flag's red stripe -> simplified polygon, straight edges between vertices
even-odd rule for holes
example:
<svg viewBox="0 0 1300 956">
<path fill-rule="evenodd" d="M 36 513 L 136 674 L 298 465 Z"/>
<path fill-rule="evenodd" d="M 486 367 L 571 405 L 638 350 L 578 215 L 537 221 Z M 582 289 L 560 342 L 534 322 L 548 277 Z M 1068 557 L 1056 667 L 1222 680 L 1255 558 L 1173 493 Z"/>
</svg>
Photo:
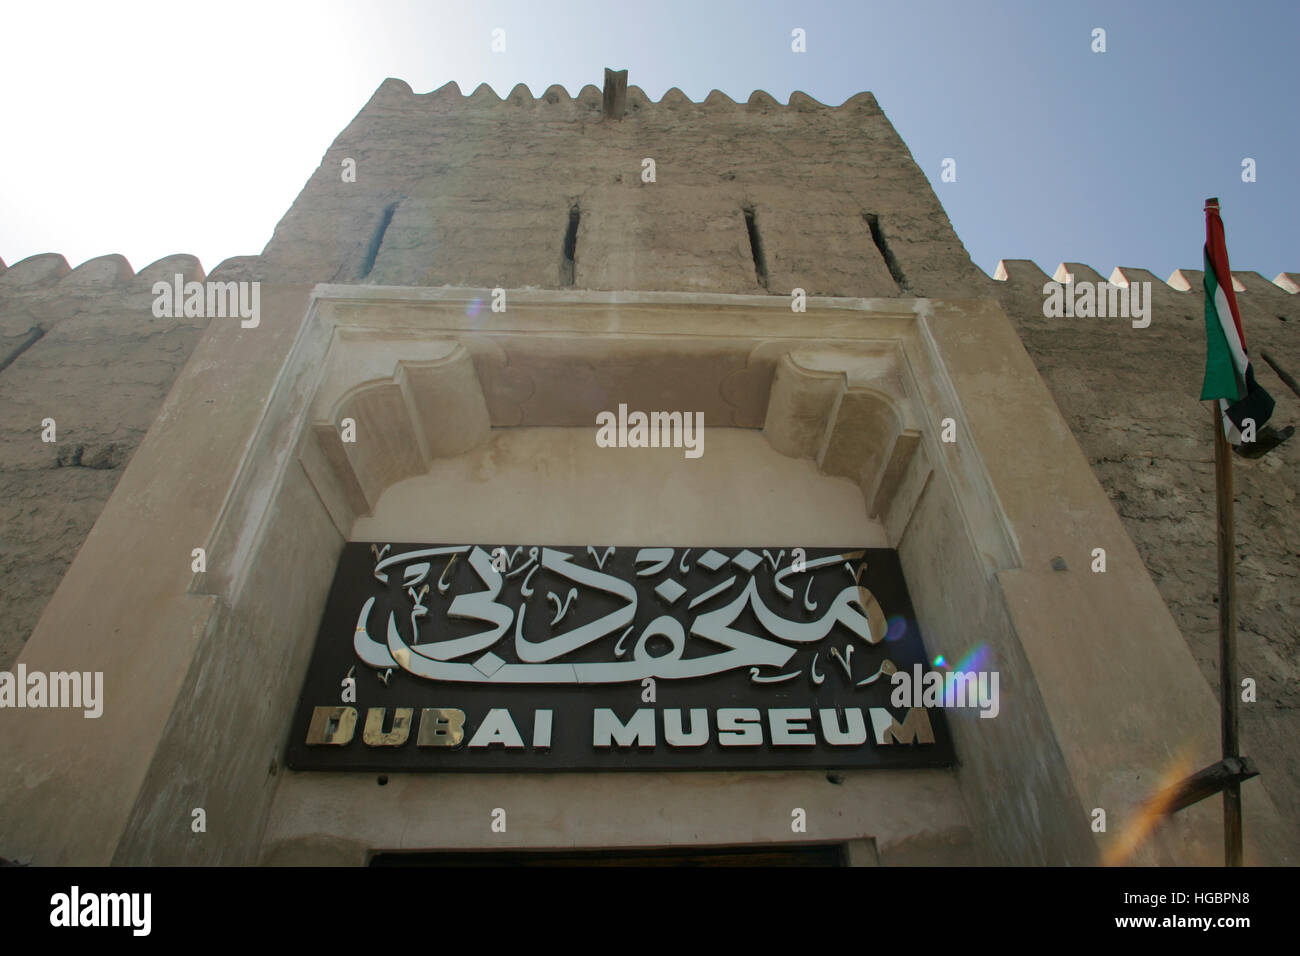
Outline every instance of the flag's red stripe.
<svg viewBox="0 0 1300 956">
<path fill-rule="evenodd" d="M 1206 251 L 1214 270 L 1217 282 L 1225 295 L 1243 352 L 1246 348 L 1240 316 L 1233 286 L 1227 253 L 1224 229 L 1218 209 L 1209 206 L 1206 210 L 1206 224 L 1207 228 Z"/>
</svg>

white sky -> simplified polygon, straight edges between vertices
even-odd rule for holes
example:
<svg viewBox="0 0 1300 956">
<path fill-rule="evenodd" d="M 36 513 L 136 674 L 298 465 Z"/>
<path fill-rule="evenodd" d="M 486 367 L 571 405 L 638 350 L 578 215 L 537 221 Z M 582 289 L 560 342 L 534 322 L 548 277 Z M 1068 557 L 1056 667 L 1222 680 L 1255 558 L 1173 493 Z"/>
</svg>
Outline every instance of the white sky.
<svg viewBox="0 0 1300 956">
<path fill-rule="evenodd" d="M 402 17 L 354 16 L 379 5 L 232 0 L 208 6 L 174 2 L 105 3 L 5 3 L 0 16 L 0 87 L 6 94 L 0 141 L 0 256 L 9 264 L 36 252 L 62 252 L 73 266 L 93 256 L 122 251 L 135 269 L 176 251 L 196 254 L 210 271 L 225 257 L 258 253 L 338 132 L 350 121 L 387 74 L 401 75 L 417 88 L 448 72 L 461 75 L 479 56 L 447 38 L 464 32 L 455 4 L 385 3 Z M 423 23 L 428 31 L 410 30 L 411 23 Z"/>
</svg>

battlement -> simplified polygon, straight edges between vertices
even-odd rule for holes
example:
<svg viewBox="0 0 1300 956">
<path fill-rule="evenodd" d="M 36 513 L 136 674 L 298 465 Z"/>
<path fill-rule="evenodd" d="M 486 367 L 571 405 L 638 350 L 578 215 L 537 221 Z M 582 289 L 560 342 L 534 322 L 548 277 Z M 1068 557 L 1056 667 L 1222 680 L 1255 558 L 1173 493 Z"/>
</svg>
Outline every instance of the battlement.
<svg viewBox="0 0 1300 956">
<path fill-rule="evenodd" d="M 169 280 L 178 272 L 188 280 L 203 281 L 205 274 L 197 257 L 183 253 L 168 255 L 135 272 L 126 258 L 119 254 L 102 255 L 86 261 L 73 269 L 62 254 L 42 253 L 30 256 L 7 267 L 0 259 L 0 295 L 27 294 L 46 292 L 101 292 L 111 290 L 126 290 L 137 284 L 148 288 L 153 282 L 163 279 Z"/>
<path fill-rule="evenodd" d="M 584 85 L 575 96 L 562 85 L 552 84 L 538 97 L 523 83 L 517 84 L 503 99 L 487 83 L 481 83 L 469 94 L 464 93 L 454 80 L 424 94 L 416 94 L 404 80 L 389 77 L 382 83 L 366 106 L 388 108 L 410 106 L 462 109 L 466 107 L 573 107 L 598 112 L 602 110 L 603 91 L 592 84 Z M 653 100 L 639 87 L 632 85 L 626 89 L 626 110 L 629 115 L 652 106 L 672 110 L 691 109 L 703 112 L 785 109 L 798 111 L 881 110 L 874 96 L 869 92 L 859 92 L 837 106 L 823 103 L 800 91 L 792 92 L 787 103 L 783 104 L 765 91 L 756 90 L 744 101 L 737 101 L 719 90 L 713 90 L 701 101 L 692 101 L 680 88 L 672 87 L 657 101 Z"/>
<path fill-rule="evenodd" d="M 1190 269 L 1175 269 L 1166 280 L 1160 280 L 1148 270 L 1122 266 L 1113 267 L 1107 279 L 1102 279 L 1102 273 L 1085 264 L 1074 262 L 1060 262 L 1050 276 L 1033 261 L 1026 259 L 1002 259 L 991 278 L 998 282 L 1009 282 L 1016 286 L 1035 285 L 1040 287 L 1049 281 L 1065 282 L 1068 274 L 1076 282 L 1087 281 L 1098 282 L 1107 281 L 1115 285 L 1126 286 L 1133 282 L 1152 282 L 1178 293 L 1194 291 L 1200 295 L 1203 271 Z M 1258 272 L 1232 270 L 1233 286 L 1235 293 L 1260 296 L 1293 295 L 1300 292 L 1300 272 L 1280 272 L 1271 282 Z"/>
</svg>

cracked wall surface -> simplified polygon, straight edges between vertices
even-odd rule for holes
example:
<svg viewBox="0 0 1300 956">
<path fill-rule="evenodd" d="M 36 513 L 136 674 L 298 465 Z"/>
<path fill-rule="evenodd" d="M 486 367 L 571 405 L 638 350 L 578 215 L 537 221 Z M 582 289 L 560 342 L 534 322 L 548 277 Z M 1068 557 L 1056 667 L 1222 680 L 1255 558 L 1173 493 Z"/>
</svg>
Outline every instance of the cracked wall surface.
<svg viewBox="0 0 1300 956">
<path fill-rule="evenodd" d="M 1219 683 L 1218 595 L 1213 437 L 1208 403 L 1198 401 L 1205 362 L 1204 294 L 1199 270 L 1178 270 L 1172 279 L 1191 288 L 1182 292 L 1142 269 L 1121 268 L 1123 279 L 1151 283 L 1150 326 L 1136 329 L 1126 318 L 1045 318 L 1043 285 L 1053 279 L 1028 260 L 1003 260 L 1007 280 L 987 285 L 998 296 L 1113 504 L 1217 698 Z M 1242 752 L 1257 760 L 1261 779 L 1284 816 L 1300 820 L 1300 590 L 1300 439 L 1299 435 L 1255 461 L 1234 456 L 1239 675 L 1257 681 L 1258 702 L 1240 705 Z M 1300 424 L 1300 401 L 1260 357 L 1265 350 L 1292 376 L 1300 374 L 1300 296 L 1288 291 L 1286 275 L 1273 283 L 1254 272 L 1233 272 L 1244 288 L 1237 295 L 1246 341 L 1259 382 L 1277 402 L 1271 425 Z M 1107 280 L 1085 264 L 1063 263 L 1076 282 Z M 1133 627 L 1132 640 L 1142 640 L 1140 625 Z"/>
</svg>

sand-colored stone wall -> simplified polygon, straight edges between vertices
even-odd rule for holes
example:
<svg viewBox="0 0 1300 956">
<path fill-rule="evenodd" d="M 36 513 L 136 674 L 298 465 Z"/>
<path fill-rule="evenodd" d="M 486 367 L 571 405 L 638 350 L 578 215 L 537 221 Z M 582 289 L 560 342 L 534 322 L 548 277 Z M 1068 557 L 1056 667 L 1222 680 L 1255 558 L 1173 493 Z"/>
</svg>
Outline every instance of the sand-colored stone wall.
<svg viewBox="0 0 1300 956">
<path fill-rule="evenodd" d="M 988 289 L 999 298 L 1123 522 L 1217 697 L 1219 663 L 1213 443 L 1208 403 L 1198 401 L 1204 368 L 1205 334 L 1201 271 L 1179 269 L 1171 278 L 1184 292 L 1142 269 L 1125 268 L 1106 275 L 1080 263 L 1064 263 L 1049 276 L 1030 260 L 1003 260 L 1004 281 L 988 282 Z M 1261 781 L 1286 817 L 1300 818 L 1300 539 L 1300 436 L 1255 461 L 1235 457 L 1239 675 L 1257 681 L 1258 702 L 1241 705 L 1242 752 L 1253 757 L 1262 770 Z M 1300 302 L 1286 273 L 1272 283 L 1256 272 L 1234 271 L 1245 336 L 1259 383 L 1276 399 L 1272 425 L 1300 424 L 1300 400 L 1259 357 L 1266 350 L 1293 376 L 1300 376 Z M 1151 294 L 1150 326 L 1137 329 L 1125 318 L 1045 318 L 1043 286 L 1063 269 L 1081 281 L 1149 282 Z M 1132 640 L 1142 641 L 1141 629 L 1135 625 Z"/>
<path fill-rule="evenodd" d="M 99 256 L 72 270 L 62 255 L 46 254 L 28 258 L 0 272 L 0 486 L 0 670 L 9 669 L 170 391 L 173 382 L 195 347 L 208 320 L 201 318 L 154 318 L 152 283 L 182 273 L 187 281 L 205 278 L 198 260 L 185 254 L 166 257 L 135 274 L 123 256 Z M 43 420 L 55 419 L 55 443 L 42 442 Z"/>
</svg>

